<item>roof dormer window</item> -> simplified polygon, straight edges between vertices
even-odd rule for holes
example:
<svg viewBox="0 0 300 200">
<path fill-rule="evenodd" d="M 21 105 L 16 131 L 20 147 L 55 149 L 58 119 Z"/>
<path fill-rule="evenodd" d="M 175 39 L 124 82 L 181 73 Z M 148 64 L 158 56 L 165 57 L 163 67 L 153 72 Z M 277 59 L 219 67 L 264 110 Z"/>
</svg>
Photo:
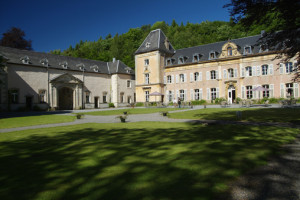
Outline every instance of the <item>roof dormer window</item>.
<svg viewBox="0 0 300 200">
<path fill-rule="evenodd" d="M 213 51 L 209 53 L 209 60 L 216 59 L 216 53 L 217 52 Z"/>
<path fill-rule="evenodd" d="M 245 46 L 244 49 L 244 55 L 252 54 L 252 50 L 251 46 Z"/>
<path fill-rule="evenodd" d="M 25 57 L 21 57 L 20 60 L 21 60 L 23 64 L 29 64 L 30 62 L 30 60 L 28 56 L 23 56 Z"/>
<path fill-rule="evenodd" d="M 260 48 L 259 53 L 265 52 L 269 52 L 268 51 L 267 45 L 260 45 Z"/>
<path fill-rule="evenodd" d="M 184 56 L 180 56 L 178 59 L 178 64 L 184 64 L 186 61 L 188 57 Z"/>
<path fill-rule="evenodd" d="M 89 68 L 93 69 L 94 72 L 99 72 L 99 67 L 96 65 L 94 65 Z"/>
<path fill-rule="evenodd" d="M 169 57 L 166 61 L 166 66 L 170 66 L 170 65 L 174 64 L 175 60 L 176 59 L 170 58 Z"/>
<path fill-rule="evenodd" d="M 41 60 L 40 59 L 40 63 L 45 66 L 48 66 L 48 60 L 49 59 L 45 58 Z"/>
<path fill-rule="evenodd" d="M 202 55 L 203 54 L 194 54 L 193 57 L 193 62 L 199 62 Z"/>
<path fill-rule="evenodd" d="M 85 71 L 85 65 L 82 63 L 78 64 L 75 66 L 80 69 L 78 70 Z"/>
<path fill-rule="evenodd" d="M 152 43 L 148 42 L 145 44 L 146 48 L 149 48 L 151 44 Z"/>
<path fill-rule="evenodd" d="M 230 46 L 228 47 L 227 48 L 227 56 L 232 56 L 232 47 Z"/>
<path fill-rule="evenodd" d="M 64 69 L 67 69 L 68 67 L 68 63 L 65 61 L 58 64 Z"/>
</svg>

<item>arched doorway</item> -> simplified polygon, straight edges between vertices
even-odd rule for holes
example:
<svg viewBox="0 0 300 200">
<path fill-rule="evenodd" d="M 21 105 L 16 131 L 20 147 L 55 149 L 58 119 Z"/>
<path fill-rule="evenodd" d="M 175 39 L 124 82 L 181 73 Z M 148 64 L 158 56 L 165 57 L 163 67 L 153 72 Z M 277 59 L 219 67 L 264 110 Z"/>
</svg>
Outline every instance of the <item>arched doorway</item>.
<svg viewBox="0 0 300 200">
<path fill-rule="evenodd" d="M 235 91 L 235 87 L 232 85 L 228 87 L 228 103 L 232 104 L 236 98 Z"/>
<path fill-rule="evenodd" d="M 73 108 L 73 90 L 67 87 L 63 87 L 59 89 L 59 93 L 58 97 L 59 97 L 58 103 L 60 111 L 61 110 L 72 110 Z"/>
</svg>

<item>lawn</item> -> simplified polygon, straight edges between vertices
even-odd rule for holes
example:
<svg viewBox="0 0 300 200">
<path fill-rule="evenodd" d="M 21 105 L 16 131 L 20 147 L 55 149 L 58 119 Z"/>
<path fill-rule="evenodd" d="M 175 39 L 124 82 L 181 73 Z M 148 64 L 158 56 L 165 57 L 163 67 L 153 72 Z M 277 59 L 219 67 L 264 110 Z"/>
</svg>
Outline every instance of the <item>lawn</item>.
<svg viewBox="0 0 300 200">
<path fill-rule="evenodd" d="M 229 120 L 233 121 L 237 120 L 236 115 L 236 111 L 242 111 L 242 121 L 275 122 L 291 122 L 300 123 L 300 109 L 298 108 L 241 108 L 208 108 L 206 109 L 202 109 L 183 112 L 177 113 L 171 113 L 168 115 L 172 118 L 183 119 L 196 119 L 219 120 Z"/>
<path fill-rule="evenodd" d="M 86 112 L 82 114 L 91 115 L 122 115 L 124 111 L 127 111 L 129 115 L 130 114 L 147 114 L 151 113 L 166 112 L 178 110 L 180 108 L 127 108 L 127 109 L 109 110 L 98 111 L 90 112 Z M 182 108 L 180 109 L 180 110 L 182 110 Z"/>
<path fill-rule="evenodd" d="M 0 129 L 11 128 L 22 127 L 27 126 L 31 126 L 44 124 L 61 123 L 70 122 L 74 121 L 76 117 L 75 116 L 59 115 L 41 115 L 39 116 L 30 116 L 22 117 L 6 118 L 0 119 Z"/>
<path fill-rule="evenodd" d="M 168 199 L 172 200 L 183 199 L 196 199 L 207 200 L 214 199 L 215 195 L 219 195 L 227 189 L 226 184 L 234 178 L 256 166 L 264 164 L 269 156 L 278 152 L 279 147 L 283 144 L 292 141 L 299 132 L 298 129 L 271 127 L 242 126 L 192 125 L 181 123 L 142 122 L 138 123 L 114 124 L 86 124 L 53 128 L 28 130 L 0 134 L 0 199 L 11 200 L 15 199 L 22 200 L 78 199 L 93 200 L 99 199 L 146 200 Z"/>
</svg>

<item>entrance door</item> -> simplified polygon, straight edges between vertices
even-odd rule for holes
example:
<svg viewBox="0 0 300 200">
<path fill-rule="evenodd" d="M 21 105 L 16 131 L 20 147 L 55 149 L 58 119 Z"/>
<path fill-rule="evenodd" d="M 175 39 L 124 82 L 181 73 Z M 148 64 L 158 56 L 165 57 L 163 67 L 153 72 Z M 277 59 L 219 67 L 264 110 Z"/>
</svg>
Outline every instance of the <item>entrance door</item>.
<svg viewBox="0 0 300 200">
<path fill-rule="evenodd" d="M 59 109 L 62 110 L 72 110 L 73 108 L 73 90 L 69 88 L 65 87 L 64 87 L 59 90 Z"/>
<path fill-rule="evenodd" d="M 234 86 L 229 86 L 228 91 L 228 103 L 231 104 L 233 103 L 236 97 L 235 93 L 235 89 Z"/>
<path fill-rule="evenodd" d="M 32 106 L 32 96 L 26 96 L 26 108 L 27 110 L 31 110 Z"/>
<path fill-rule="evenodd" d="M 98 108 L 98 101 L 99 97 L 94 97 L 94 105 L 95 103 L 94 108 Z"/>
</svg>

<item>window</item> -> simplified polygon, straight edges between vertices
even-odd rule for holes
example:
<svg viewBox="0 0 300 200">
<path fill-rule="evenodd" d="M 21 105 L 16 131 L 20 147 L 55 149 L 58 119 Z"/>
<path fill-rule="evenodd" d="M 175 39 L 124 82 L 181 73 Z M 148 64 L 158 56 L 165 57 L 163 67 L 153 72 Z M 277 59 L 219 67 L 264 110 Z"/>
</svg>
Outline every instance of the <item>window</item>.
<svg viewBox="0 0 300 200">
<path fill-rule="evenodd" d="M 229 70 L 228 68 L 228 76 L 229 78 L 233 78 L 234 76 L 234 71 L 231 67 Z"/>
<path fill-rule="evenodd" d="M 90 92 L 85 92 L 86 96 L 86 103 L 90 103 Z"/>
<path fill-rule="evenodd" d="M 168 58 L 166 61 L 166 65 L 168 66 L 174 64 L 175 60 L 176 59 Z"/>
<path fill-rule="evenodd" d="M 149 48 L 151 44 L 151 43 L 148 42 L 145 44 L 146 48 Z"/>
<path fill-rule="evenodd" d="M 58 64 L 64 69 L 67 69 L 68 67 L 68 63 L 65 61 Z"/>
<path fill-rule="evenodd" d="M 172 91 L 169 91 L 168 94 L 168 98 L 169 102 L 172 102 L 173 96 Z"/>
<path fill-rule="evenodd" d="M 287 83 L 286 85 L 286 89 L 287 95 L 285 96 L 289 97 L 293 97 L 293 83 Z"/>
<path fill-rule="evenodd" d="M 145 101 L 148 102 L 149 102 L 149 91 L 145 91 Z"/>
<path fill-rule="evenodd" d="M 19 91 L 16 89 L 11 89 L 13 90 L 9 90 L 9 102 L 13 104 L 14 104 L 18 103 L 19 99 Z"/>
<path fill-rule="evenodd" d="M 39 95 L 38 93 L 39 97 L 39 102 L 41 103 L 45 103 L 46 101 L 46 90 L 39 90 Z"/>
<path fill-rule="evenodd" d="M 227 56 L 232 56 L 232 47 L 228 47 L 227 50 Z"/>
<path fill-rule="evenodd" d="M 252 68 L 253 67 L 250 66 L 246 67 L 246 75 L 247 77 L 251 77 L 252 75 Z"/>
<path fill-rule="evenodd" d="M 124 92 L 121 92 L 120 95 L 120 103 L 124 103 Z"/>
<path fill-rule="evenodd" d="M 184 74 L 180 74 L 179 76 L 180 78 L 180 82 L 185 82 Z"/>
<path fill-rule="evenodd" d="M 216 88 L 211 88 L 211 100 L 215 100 L 216 98 Z"/>
<path fill-rule="evenodd" d="M 131 81 L 129 80 L 127 80 L 127 88 L 131 88 Z"/>
<path fill-rule="evenodd" d="M 247 99 L 252 99 L 253 97 L 253 95 L 252 86 L 246 86 L 246 95 Z"/>
<path fill-rule="evenodd" d="M 185 91 L 184 90 L 180 90 L 180 99 L 183 101 L 185 101 Z"/>
<path fill-rule="evenodd" d="M 145 74 L 145 84 L 149 84 L 149 74 Z"/>
<path fill-rule="evenodd" d="M 270 85 L 263 85 L 261 86 L 267 90 L 263 91 L 263 97 L 270 97 L 269 86 Z"/>
<path fill-rule="evenodd" d="M 28 56 L 23 56 L 25 57 L 21 57 L 20 60 L 21 60 L 23 64 L 29 64 L 30 62 L 30 60 Z"/>
<path fill-rule="evenodd" d="M 182 56 L 178 58 L 178 64 L 184 64 L 187 59 L 187 57 L 183 56 L 185 57 Z"/>
<path fill-rule="evenodd" d="M 268 65 L 262 65 L 262 75 L 267 75 L 268 73 Z"/>
<path fill-rule="evenodd" d="M 48 60 L 49 59 L 45 58 L 41 60 L 40 59 L 41 64 L 45 66 L 48 66 Z"/>
<path fill-rule="evenodd" d="M 199 74 L 200 73 L 196 72 L 194 74 L 194 80 L 197 81 L 199 80 Z"/>
<path fill-rule="evenodd" d="M 287 64 L 286 62 L 286 73 L 292 73 L 293 71 L 293 63 L 292 62 L 288 62 Z"/>
<path fill-rule="evenodd" d="M 127 99 L 127 103 L 129 103 L 130 105 L 131 101 L 131 96 L 128 96 Z"/>
<path fill-rule="evenodd" d="M 168 75 L 167 78 L 167 83 L 172 83 L 172 79 L 171 75 Z"/>
<path fill-rule="evenodd" d="M 260 50 L 259 51 L 260 53 L 265 52 L 269 51 L 268 50 L 267 45 L 260 45 Z"/>
<path fill-rule="evenodd" d="M 216 57 L 215 52 L 211 52 L 209 55 L 209 59 L 215 59 Z"/>
<path fill-rule="evenodd" d="M 211 72 L 210 70 L 211 78 L 212 79 L 216 79 L 216 72 L 217 71 L 213 70 Z"/>
<path fill-rule="evenodd" d="M 199 89 L 195 89 L 194 92 L 195 96 L 195 100 L 200 100 L 200 98 Z"/>
<path fill-rule="evenodd" d="M 105 91 L 103 94 L 103 103 L 107 103 L 107 93 Z"/>
<path fill-rule="evenodd" d="M 200 61 L 200 57 L 203 55 L 199 54 L 194 54 L 193 57 L 193 62 L 197 62 Z"/>
<path fill-rule="evenodd" d="M 148 66 L 149 64 L 149 59 L 145 59 L 144 62 L 145 66 Z"/>
<path fill-rule="evenodd" d="M 244 46 L 244 55 L 251 54 L 252 53 L 251 48 L 250 46 L 246 46 L 245 48 Z"/>
</svg>

